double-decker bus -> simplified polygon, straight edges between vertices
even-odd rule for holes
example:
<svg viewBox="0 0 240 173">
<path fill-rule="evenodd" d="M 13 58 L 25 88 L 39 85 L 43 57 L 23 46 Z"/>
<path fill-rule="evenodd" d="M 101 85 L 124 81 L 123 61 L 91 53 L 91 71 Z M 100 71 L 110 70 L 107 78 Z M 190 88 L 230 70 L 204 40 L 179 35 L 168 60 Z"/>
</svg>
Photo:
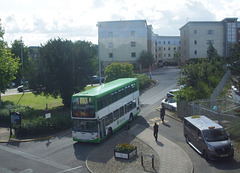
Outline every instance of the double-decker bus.
<svg viewBox="0 0 240 173">
<path fill-rule="evenodd" d="M 73 121 L 72 133 L 74 141 L 93 142 L 98 143 L 102 141 L 127 123 L 133 120 L 137 115 L 140 111 L 139 95 L 139 91 L 138 80 L 135 78 L 122 78 L 113 81 L 85 91 L 73 95 L 72 98 L 71 114 Z"/>
</svg>

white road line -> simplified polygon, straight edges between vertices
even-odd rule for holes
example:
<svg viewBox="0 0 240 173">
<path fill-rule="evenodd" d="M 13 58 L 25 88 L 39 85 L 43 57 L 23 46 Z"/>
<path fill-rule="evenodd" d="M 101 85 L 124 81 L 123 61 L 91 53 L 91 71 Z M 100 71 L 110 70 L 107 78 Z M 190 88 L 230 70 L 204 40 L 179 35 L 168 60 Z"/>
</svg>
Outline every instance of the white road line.
<svg viewBox="0 0 240 173">
<path fill-rule="evenodd" d="M 59 172 L 57 173 L 61 173 L 68 172 L 74 170 L 75 170 L 82 167 L 83 166 L 80 166 L 73 168 Z"/>
<path fill-rule="evenodd" d="M 0 166 L 0 172 L 3 173 L 16 173 L 6 168 Z"/>
<path fill-rule="evenodd" d="M 64 170 L 71 169 L 71 167 L 60 164 L 57 163 L 52 161 L 41 158 L 37 156 L 32 155 L 18 150 L 13 149 L 3 146 L 0 145 L 0 149 L 14 154 L 24 157 L 28 159 L 43 163 L 44 164 L 58 168 Z"/>
</svg>

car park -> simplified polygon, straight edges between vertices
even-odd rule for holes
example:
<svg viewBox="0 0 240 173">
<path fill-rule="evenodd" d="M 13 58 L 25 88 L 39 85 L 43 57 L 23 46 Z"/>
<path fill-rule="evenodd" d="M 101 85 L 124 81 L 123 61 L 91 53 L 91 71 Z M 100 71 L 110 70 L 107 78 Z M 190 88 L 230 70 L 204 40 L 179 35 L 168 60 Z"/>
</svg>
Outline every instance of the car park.
<svg viewBox="0 0 240 173">
<path fill-rule="evenodd" d="M 233 145 L 228 135 L 222 126 L 213 121 L 205 116 L 201 115 L 195 115 L 197 116 L 185 117 L 184 120 L 184 135 L 187 143 L 207 160 L 209 159 L 214 160 L 225 158 L 233 158 L 234 156 L 234 152 Z"/>
<path fill-rule="evenodd" d="M 164 108 L 169 110 L 172 111 L 176 111 L 177 109 L 177 104 L 174 100 L 173 98 L 167 98 L 165 99 L 161 102 L 162 107 L 163 105 L 164 107 Z"/>
</svg>

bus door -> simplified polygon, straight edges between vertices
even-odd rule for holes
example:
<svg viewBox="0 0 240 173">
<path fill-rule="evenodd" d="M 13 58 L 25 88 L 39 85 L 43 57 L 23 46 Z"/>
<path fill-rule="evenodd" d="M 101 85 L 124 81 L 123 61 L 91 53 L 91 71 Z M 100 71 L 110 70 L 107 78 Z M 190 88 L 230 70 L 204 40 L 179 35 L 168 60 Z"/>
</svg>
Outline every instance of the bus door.
<svg viewBox="0 0 240 173">
<path fill-rule="evenodd" d="M 101 139 L 106 136 L 106 131 L 105 124 L 105 120 L 106 119 L 102 118 L 99 120 L 100 124 L 100 139 Z"/>
</svg>

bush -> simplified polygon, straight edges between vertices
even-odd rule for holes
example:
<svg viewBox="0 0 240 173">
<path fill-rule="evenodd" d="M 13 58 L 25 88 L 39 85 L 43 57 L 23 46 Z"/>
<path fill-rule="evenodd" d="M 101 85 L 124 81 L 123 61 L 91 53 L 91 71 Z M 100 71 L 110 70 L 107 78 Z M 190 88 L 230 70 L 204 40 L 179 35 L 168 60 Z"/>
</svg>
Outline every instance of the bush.
<svg viewBox="0 0 240 173">
<path fill-rule="evenodd" d="M 150 86 L 153 82 L 153 80 L 152 80 L 145 74 L 140 74 L 136 75 L 136 76 L 138 80 L 139 86 L 139 90 L 141 91 L 145 89 Z"/>
<path fill-rule="evenodd" d="M 15 105 L 10 104 L 12 105 L 12 111 L 21 113 L 22 119 L 21 125 L 21 129 L 20 130 L 20 126 L 16 125 L 13 126 L 14 129 L 17 137 L 33 137 L 37 136 L 53 134 L 54 133 L 63 130 L 65 130 L 71 127 L 71 120 L 70 113 L 69 109 L 65 109 L 62 107 L 55 109 L 51 110 L 51 118 L 46 120 L 45 115 L 45 111 L 41 110 L 36 110 L 27 106 Z M 4 125 L 9 126 L 10 119 L 9 112 L 9 106 L 8 108 L 9 103 L 3 103 L 3 107 L 0 110 L 0 119 L 1 125 Z"/>
</svg>

